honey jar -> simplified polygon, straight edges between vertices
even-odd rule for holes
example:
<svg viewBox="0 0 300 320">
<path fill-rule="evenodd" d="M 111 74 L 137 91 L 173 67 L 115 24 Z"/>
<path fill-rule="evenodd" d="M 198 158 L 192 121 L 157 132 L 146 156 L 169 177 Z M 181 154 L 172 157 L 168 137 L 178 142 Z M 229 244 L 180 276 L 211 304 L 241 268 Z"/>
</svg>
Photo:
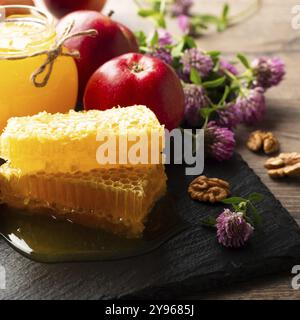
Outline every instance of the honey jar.
<svg viewBox="0 0 300 320">
<path fill-rule="evenodd" d="M 42 111 L 46 111 L 50 113 L 65 112 L 75 107 L 78 91 L 78 78 L 76 65 L 74 59 L 68 55 L 64 55 L 65 49 L 58 46 L 58 41 L 53 20 L 50 16 L 34 7 L 26 6 L 0 6 L 0 132 L 6 126 L 7 120 L 11 117 L 32 115 Z"/>
</svg>

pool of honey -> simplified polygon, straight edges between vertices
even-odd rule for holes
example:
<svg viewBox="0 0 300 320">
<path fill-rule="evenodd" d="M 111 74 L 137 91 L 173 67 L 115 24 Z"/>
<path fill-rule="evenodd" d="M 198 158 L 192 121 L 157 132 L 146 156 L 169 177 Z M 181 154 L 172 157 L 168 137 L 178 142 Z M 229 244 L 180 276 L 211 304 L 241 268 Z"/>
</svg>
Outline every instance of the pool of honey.
<svg viewBox="0 0 300 320">
<path fill-rule="evenodd" d="M 98 230 L 89 229 L 75 224 L 70 221 L 61 221 L 41 215 L 32 215 L 24 214 L 21 210 L 10 208 L 5 205 L 1 205 L 0 210 L 0 235 L 14 248 L 22 254 L 31 259 L 40 262 L 52 263 L 59 262 L 111 260 L 126 258 L 135 256 L 149 252 L 157 248 L 180 232 L 184 230 L 187 226 L 180 217 L 176 215 L 174 199 L 169 195 L 159 201 L 150 214 L 146 226 L 143 236 L 139 239 L 126 239 Z"/>
</svg>

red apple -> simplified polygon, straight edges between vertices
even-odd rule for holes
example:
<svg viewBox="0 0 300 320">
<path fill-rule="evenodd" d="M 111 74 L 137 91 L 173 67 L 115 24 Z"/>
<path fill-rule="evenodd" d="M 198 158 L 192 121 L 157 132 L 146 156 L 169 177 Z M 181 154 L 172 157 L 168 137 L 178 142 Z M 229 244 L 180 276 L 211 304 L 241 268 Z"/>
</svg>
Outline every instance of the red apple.
<svg viewBox="0 0 300 320">
<path fill-rule="evenodd" d="M 106 16 L 94 11 L 77 11 L 66 16 L 58 23 L 57 28 L 58 34 L 62 33 L 71 21 L 75 21 L 73 32 L 83 31 L 89 29 L 94 29 L 98 31 L 98 35 L 95 37 L 90 37 L 86 36 L 78 37 L 69 40 L 64 44 L 70 51 L 77 50 L 80 52 L 80 58 L 76 61 L 79 74 L 79 100 L 81 101 L 87 83 L 92 74 L 103 64 L 113 58 L 126 53 L 138 51 L 138 46 L 134 35 L 129 29 Z"/>
<path fill-rule="evenodd" d="M 58 18 L 60 18 L 74 11 L 83 10 L 90 10 L 101 11 L 104 6 L 106 2 L 106 0 L 44 0 L 40 0 L 52 14 Z"/>
<path fill-rule="evenodd" d="M 138 104 L 145 105 L 151 109 L 156 115 L 161 123 L 165 125 L 167 129 L 171 130 L 179 126 L 183 118 L 184 110 L 184 92 L 180 80 L 172 68 L 159 59 L 144 55 L 135 53 L 129 53 L 116 58 L 106 63 L 95 72 L 88 83 L 84 97 L 84 106 L 86 110 L 93 109 L 105 110 L 117 106 L 128 106 Z"/>
<path fill-rule="evenodd" d="M 129 44 L 132 50 L 132 52 L 139 52 L 139 48 L 137 40 L 133 32 L 126 26 L 120 23 L 118 23 L 119 27 L 128 40 L 129 42 Z"/>
</svg>

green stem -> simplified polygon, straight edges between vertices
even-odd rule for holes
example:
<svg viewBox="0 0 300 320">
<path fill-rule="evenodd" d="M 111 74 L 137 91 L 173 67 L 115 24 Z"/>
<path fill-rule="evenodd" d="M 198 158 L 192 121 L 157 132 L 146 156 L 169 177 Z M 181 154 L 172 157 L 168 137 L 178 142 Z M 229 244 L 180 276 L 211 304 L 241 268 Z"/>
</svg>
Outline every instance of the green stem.
<svg viewBox="0 0 300 320">
<path fill-rule="evenodd" d="M 160 12 L 161 14 L 165 14 L 166 8 L 166 0 L 162 0 L 161 3 L 160 8 Z"/>
<path fill-rule="evenodd" d="M 238 81 L 237 77 L 229 71 L 225 69 L 225 70 L 222 71 L 226 74 L 224 75 L 226 75 L 231 79 L 234 81 Z"/>
<path fill-rule="evenodd" d="M 207 126 L 209 121 L 209 116 L 207 116 L 203 125 L 202 129 L 206 129 Z"/>
</svg>

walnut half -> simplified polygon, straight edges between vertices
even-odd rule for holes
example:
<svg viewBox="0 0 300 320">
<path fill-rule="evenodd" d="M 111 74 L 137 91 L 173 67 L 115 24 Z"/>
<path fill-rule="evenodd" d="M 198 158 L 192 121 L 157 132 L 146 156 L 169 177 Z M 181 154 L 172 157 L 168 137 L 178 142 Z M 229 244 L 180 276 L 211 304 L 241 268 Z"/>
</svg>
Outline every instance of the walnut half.
<svg viewBox="0 0 300 320">
<path fill-rule="evenodd" d="M 279 151 L 280 145 L 278 140 L 272 132 L 267 132 L 259 130 L 252 132 L 249 137 L 247 143 L 247 147 L 252 151 L 257 152 L 261 150 L 263 150 L 265 154 L 269 154 L 274 153 Z"/>
<path fill-rule="evenodd" d="M 265 164 L 265 168 L 268 170 L 268 174 L 273 178 L 279 178 L 287 176 L 289 177 L 293 177 L 300 176 L 300 153 L 293 152 L 295 153 L 281 153 L 278 157 L 274 157 L 267 160 Z"/>
<path fill-rule="evenodd" d="M 223 180 L 216 178 L 209 178 L 205 176 L 200 176 L 193 180 L 188 188 L 188 192 L 192 199 L 204 202 L 209 202 L 213 203 L 222 201 L 230 195 L 230 187 L 229 183 Z"/>
</svg>

